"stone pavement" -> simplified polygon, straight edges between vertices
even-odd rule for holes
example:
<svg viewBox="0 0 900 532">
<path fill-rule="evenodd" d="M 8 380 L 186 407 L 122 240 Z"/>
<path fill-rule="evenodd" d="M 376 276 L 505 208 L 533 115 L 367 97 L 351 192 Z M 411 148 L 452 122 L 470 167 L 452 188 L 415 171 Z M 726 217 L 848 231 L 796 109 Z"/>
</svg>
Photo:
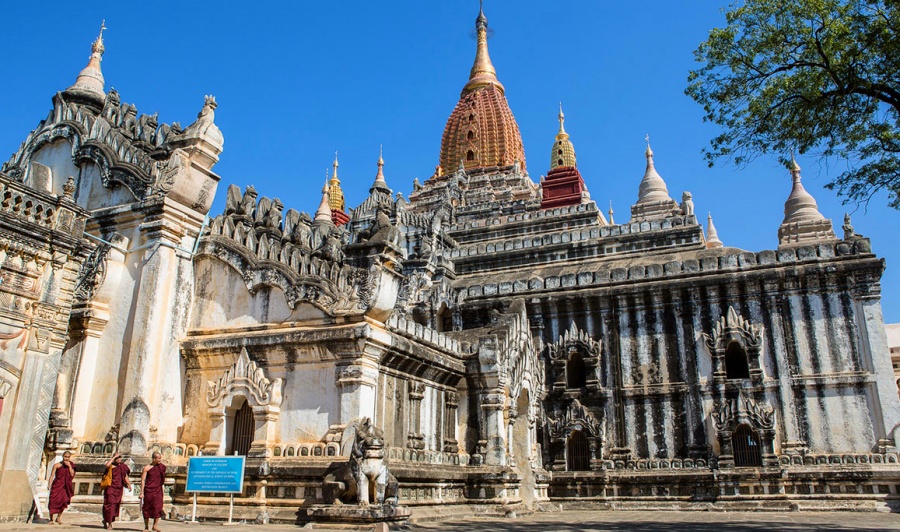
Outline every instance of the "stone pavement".
<svg viewBox="0 0 900 532">
<path fill-rule="evenodd" d="M 557 513 L 543 513 L 515 519 L 471 519 L 459 521 L 421 524 L 404 528 L 404 530 L 421 531 L 438 530 L 448 532 L 569 532 L 594 531 L 638 531 L 759 532 L 772 530 L 795 531 L 873 531 L 900 530 L 900 514 L 851 512 L 684 512 L 662 511 L 566 511 Z M 64 515 L 65 526 L 13 523 L 0 523 L 0 532 L 22 532 L 40 529 L 53 530 L 101 530 L 99 516 L 72 513 Z M 223 530 L 222 523 L 209 523 L 191 524 L 173 521 L 162 521 L 159 528 L 165 532 L 218 532 Z M 294 525 L 264 525 L 241 524 L 223 529 L 258 531 L 299 531 L 305 529 Z M 138 532 L 142 531 L 141 522 L 116 522 L 116 530 Z M 321 531 L 334 530 L 317 528 Z"/>
</svg>

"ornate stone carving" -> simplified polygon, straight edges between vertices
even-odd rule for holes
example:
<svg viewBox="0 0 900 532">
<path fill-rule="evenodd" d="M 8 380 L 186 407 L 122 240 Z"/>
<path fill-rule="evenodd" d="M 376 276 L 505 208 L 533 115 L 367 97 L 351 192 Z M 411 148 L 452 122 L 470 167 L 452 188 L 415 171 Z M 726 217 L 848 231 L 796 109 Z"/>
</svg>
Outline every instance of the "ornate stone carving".
<svg viewBox="0 0 900 532">
<path fill-rule="evenodd" d="M 280 406 L 282 399 L 282 390 L 283 380 L 279 378 L 271 380 L 265 376 L 265 372 L 255 362 L 250 359 L 246 348 L 242 348 L 237 360 L 217 381 L 208 381 L 207 404 L 211 407 L 216 407 L 220 405 L 225 397 L 233 393 L 238 388 L 258 405 Z"/>
<path fill-rule="evenodd" d="M 605 419 L 602 421 L 598 421 L 589 410 L 580 403 L 577 399 L 573 399 L 569 404 L 567 408 L 559 419 L 554 419 L 548 416 L 547 421 L 547 430 L 551 438 L 558 439 L 565 439 L 575 430 L 583 431 L 587 437 L 602 437 L 605 430 Z"/>
<path fill-rule="evenodd" d="M 690 216 L 694 215 L 694 204 L 692 200 L 692 194 L 688 191 L 684 191 L 682 197 L 681 209 L 684 216 Z"/>
<path fill-rule="evenodd" d="M 726 349 L 729 342 L 734 340 L 741 339 L 745 348 L 757 347 L 761 346 L 762 338 L 759 328 L 752 324 L 737 313 L 734 307 L 729 307 L 726 315 L 721 317 L 717 323 L 711 334 L 703 334 L 704 337 L 711 351 Z"/>
<path fill-rule="evenodd" d="M 746 353 L 747 368 L 750 380 L 756 383 L 761 382 L 763 377 L 760 359 L 762 344 L 762 335 L 759 328 L 738 314 L 734 307 L 729 307 L 726 315 L 721 317 L 714 328 L 711 334 L 702 334 L 713 358 L 713 379 L 720 381 L 727 379 L 728 371 L 726 367 L 726 352 L 732 343 L 737 343 Z"/>
<path fill-rule="evenodd" d="M 362 507 L 370 506 L 369 487 L 371 483 L 375 487 L 374 502 L 380 506 L 394 506 L 398 505 L 399 485 L 396 479 L 389 471 L 385 463 L 384 440 L 383 432 L 374 426 L 369 418 L 363 418 L 350 423 L 343 432 L 341 442 L 343 455 L 349 457 L 347 462 L 331 469 L 326 474 L 323 486 L 323 497 L 327 504 L 356 503 Z"/>
<path fill-rule="evenodd" d="M 710 415 L 717 431 L 733 431 L 739 424 L 747 424 L 757 430 L 772 430 L 775 424 L 774 409 L 768 404 L 757 402 L 742 388 L 736 398 L 722 402 L 716 411 Z"/>
<path fill-rule="evenodd" d="M 555 343 L 548 345 L 548 352 L 551 359 L 567 359 L 575 352 L 582 351 L 582 356 L 591 357 L 599 357 L 601 352 L 601 341 L 592 339 L 586 332 L 580 330 L 573 321 L 569 329 L 563 333 Z"/>
<path fill-rule="evenodd" d="M 99 243 L 83 264 L 77 281 L 74 288 L 74 296 L 76 300 L 83 302 L 87 302 L 91 300 L 95 292 L 105 280 L 107 269 L 106 265 L 107 259 L 111 246 L 105 243 Z"/>
</svg>

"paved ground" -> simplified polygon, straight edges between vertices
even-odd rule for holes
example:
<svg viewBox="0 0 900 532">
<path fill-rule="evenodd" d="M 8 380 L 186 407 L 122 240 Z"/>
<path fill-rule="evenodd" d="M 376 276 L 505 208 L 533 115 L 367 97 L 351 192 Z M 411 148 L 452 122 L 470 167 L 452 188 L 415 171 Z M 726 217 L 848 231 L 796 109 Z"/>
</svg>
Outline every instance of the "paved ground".
<svg viewBox="0 0 900 532">
<path fill-rule="evenodd" d="M 670 531 L 723 532 L 727 531 L 758 532 L 771 530 L 800 531 L 820 530 L 827 531 L 900 530 L 900 514 L 820 512 L 767 513 L 757 512 L 710 512 L 624 511 L 612 512 L 606 511 L 584 512 L 569 511 L 560 513 L 545 513 L 517 519 L 475 519 L 453 522 L 430 523 L 406 529 L 417 531 L 439 530 L 451 532 L 560 532 L 603 531 Z M 98 516 L 72 513 L 64 515 L 65 526 L 53 526 L 37 524 L 0 524 L 0 532 L 32 531 L 37 529 L 56 530 L 101 530 Z M 218 523 L 189 524 L 171 521 L 162 521 L 159 528 L 166 532 L 221 532 L 224 528 Z M 241 524 L 232 529 L 256 532 L 269 531 L 298 531 L 303 529 L 293 525 L 259 525 Z M 142 530 L 141 523 L 132 522 L 117 523 L 115 529 L 138 532 Z"/>
</svg>

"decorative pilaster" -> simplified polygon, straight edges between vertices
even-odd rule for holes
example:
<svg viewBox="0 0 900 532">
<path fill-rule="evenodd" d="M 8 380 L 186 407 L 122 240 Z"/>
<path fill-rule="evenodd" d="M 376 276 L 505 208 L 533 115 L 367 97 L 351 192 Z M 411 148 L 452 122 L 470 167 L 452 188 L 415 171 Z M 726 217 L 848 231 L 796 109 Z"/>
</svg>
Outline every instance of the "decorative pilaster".
<svg viewBox="0 0 900 532">
<path fill-rule="evenodd" d="M 873 394 L 877 396 L 880 407 L 880 415 L 874 413 L 872 418 L 877 440 L 875 443 L 881 452 L 896 450 L 895 440 L 891 435 L 900 420 L 900 401 L 898 397 L 885 329 L 880 297 L 881 293 L 880 278 L 881 272 L 857 276 L 851 290 L 853 297 L 860 350 L 864 358 L 863 366 L 873 374 L 875 383 L 868 385 L 874 387 Z"/>
<path fill-rule="evenodd" d="M 443 448 L 444 452 L 456 453 L 459 449 L 456 437 L 457 423 L 457 412 L 459 404 L 459 394 L 455 391 L 447 391 L 445 395 L 444 420 L 444 435 Z"/>
<path fill-rule="evenodd" d="M 421 430 L 421 404 L 424 397 L 425 389 L 425 383 L 414 381 L 409 381 L 408 386 L 409 410 L 409 429 L 407 435 L 407 442 L 406 446 L 413 449 L 425 449 L 424 436 Z"/>
<path fill-rule="evenodd" d="M 119 451 L 124 454 L 142 455 L 147 452 L 151 426 L 157 427 L 157 434 L 151 438 L 160 441 L 176 441 L 183 416 L 179 340 L 185 335 L 193 283 L 193 266 L 190 253 L 182 246 L 190 246 L 197 237 L 203 220 L 201 214 L 166 197 L 148 205 L 145 220 L 141 225 L 143 257 L 137 259 L 140 291 L 134 303 L 132 338 L 127 355 L 127 364 L 123 386 L 123 410 L 121 414 Z"/>
</svg>

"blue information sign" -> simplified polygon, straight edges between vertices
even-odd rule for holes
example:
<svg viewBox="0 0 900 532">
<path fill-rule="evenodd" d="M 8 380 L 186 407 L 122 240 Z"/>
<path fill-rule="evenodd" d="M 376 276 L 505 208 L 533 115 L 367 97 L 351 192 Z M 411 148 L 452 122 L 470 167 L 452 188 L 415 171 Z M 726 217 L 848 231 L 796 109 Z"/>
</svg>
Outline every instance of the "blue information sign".
<svg viewBox="0 0 900 532">
<path fill-rule="evenodd" d="M 244 468 L 245 456 L 198 456 L 200 457 L 189 457 L 186 492 L 221 493 L 239 493 L 243 491 Z"/>
</svg>

